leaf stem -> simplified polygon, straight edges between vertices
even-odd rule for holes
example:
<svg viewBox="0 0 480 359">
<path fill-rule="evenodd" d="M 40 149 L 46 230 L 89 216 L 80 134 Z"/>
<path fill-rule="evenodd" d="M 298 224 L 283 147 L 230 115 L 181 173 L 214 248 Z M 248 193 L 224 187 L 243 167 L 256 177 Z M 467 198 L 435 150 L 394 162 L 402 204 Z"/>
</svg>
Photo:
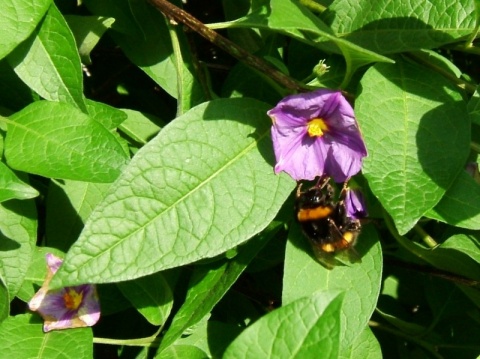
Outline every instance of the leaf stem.
<svg viewBox="0 0 480 359">
<path fill-rule="evenodd" d="M 444 359 L 437 351 L 437 346 L 424 341 L 424 340 L 411 336 L 399 330 L 395 329 L 391 327 L 388 327 L 378 322 L 370 320 L 368 325 L 372 328 L 378 329 L 389 333 L 402 338 L 406 340 L 416 344 L 431 353 L 433 357 L 440 359 Z"/>
<path fill-rule="evenodd" d="M 477 22 L 476 26 L 474 30 L 464 43 L 463 47 L 467 50 L 471 48 L 474 48 L 473 43 L 479 32 L 480 28 L 480 20 L 477 15 Z M 480 9 L 480 4 L 479 6 L 477 2 L 477 14 Z"/>
<path fill-rule="evenodd" d="M 284 74 L 270 65 L 269 63 L 258 57 L 251 54 L 228 39 L 220 35 L 216 32 L 206 26 L 201 22 L 188 13 L 172 4 L 166 0 L 148 0 L 151 4 L 164 14 L 165 16 L 185 25 L 212 43 L 247 65 L 267 75 L 276 82 L 286 88 L 296 92 L 304 92 L 310 90 L 307 86 Z"/>
<path fill-rule="evenodd" d="M 470 148 L 474 151 L 478 153 L 480 153 L 480 144 L 472 141 L 470 143 Z"/>
<path fill-rule="evenodd" d="M 171 23 L 166 19 L 168 29 L 171 40 L 175 62 L 175 66 L 177 74 L 177 104 L 176 117 L 177 117 L 183 114 L 183 82 L 184 84 L 183 77 L 183 58 L 179 44 L 179 40 L 176 32 Z"/>
<path fill-rule="evenodd" d="M 414 228 L 417 233 L 421 236 L 423 242 L 430 248 L 435 248 L 438 244 L 423 228 L 417 224 Z"/>
</svg>

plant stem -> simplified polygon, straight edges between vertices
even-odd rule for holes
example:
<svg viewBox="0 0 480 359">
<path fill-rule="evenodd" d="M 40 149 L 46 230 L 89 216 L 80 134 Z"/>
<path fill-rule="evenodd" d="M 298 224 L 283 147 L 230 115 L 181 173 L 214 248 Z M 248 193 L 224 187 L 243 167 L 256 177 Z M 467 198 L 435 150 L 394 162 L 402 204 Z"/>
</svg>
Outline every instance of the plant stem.
<svg viewBox="0 0 480 359">
<path fill-rule="evenodd" d="M 172 19 L 178 23 L 182 23 L 212 43 L 247 65 L 265 74 L 283 87 L 295 92 L 304 92 L 310 90 L 307 86 L 284 74 L 270 65 L 265 61 L 258 57 L 251 54 L 228 39 L 220 35 L 206 26 L 201 22 L 188 13 L 165 0 L 148 0 L 151 4 L 164 14 L 167 18 Z"/>
<path fill-rule="evenodd" d="M 306 7 L 307 8 L 311 11 L 315 13 L 321 14 L 322 13 L 328 8 L 312 0 L 299 0 L 299 3 Z"/>
<path fill-rule="evenodd" d="M 130 346 L 149 347 L 159 347 L 160 338 L 154 338 L 150 337 L 133 339 L 117 339 L 105 338 L 101 338 L 93 337 L 93 343 L 101 344 L 118 345 Z"/>
</svg>

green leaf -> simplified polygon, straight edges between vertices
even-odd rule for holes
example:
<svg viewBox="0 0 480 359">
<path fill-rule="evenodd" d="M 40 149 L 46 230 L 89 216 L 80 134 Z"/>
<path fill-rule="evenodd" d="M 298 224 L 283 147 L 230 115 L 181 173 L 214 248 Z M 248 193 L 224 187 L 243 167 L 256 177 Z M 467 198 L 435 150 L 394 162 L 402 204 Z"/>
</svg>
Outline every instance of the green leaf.
<svg viewBox="0 0 480 359">
<path fill-rule="evenodd" d="M 39 195 L 38 191 L 33 188 L 16 176 L 16 175 L 10 168 L 0 161 L 0 202 L 15 198 L 18 199 L 27 199 L 36 197 Z"/>
<path fill-rule="evenodd" d="M 170 35 L 172 40 L 173 50 L 174 51 L 173 55 L 175 63 L 177 78 L 177 93 L 175 97 L 177 98 L 177 115 L 183 114 L 194 106 L 214 97 L 210 94 L 206 95 L 206 91 L 197 78 L 197 72 L 194 70 L 197 65 L 194 59 L 195 55 L 192 55 L 189 51 L 181 50 L 190 48 L 189 40 L 186 38 L 184 30 L 177 26 L 169 24 Z"/>
<path fill-rule="evenodd" d="M 1 274 L 0 275 L 0 325 L 9 315 L 10 309 L 9 305 L 10 301 L 10 295 L 9 295 L 7 286 Z"/>
<path fill-rule="evenodd" d="M 150 324 L 158 326 L 164 324 L 169 315 L 173 305 L 173 294 L 168 284 L 161 273 L 155 273 L 155 274 L 130 281 L 122 282 L 117 284 L 122 293 L 133 305 L 147 320 Z"/>
<path fill-rule="evenodd" d="M 478 200 L 480 197 L 480 185 L 466 172 L 462 170 L 455 181 L 445 194 L 441 200 L 433 209 L 428 211 L 424 216 L 434 219 L 459 227 L 475 230 L 480 230 L 480 203 Z"/>
<path fill-rule="evenodd" d="M 10 298 L 13 299 L 19 290 L 23 281 L 32 257 L 34 248 L 37 238 L 37 217 L 35 205 L 32 200 L 10 200 L 0 204 L 0 275 L 4 280 L 7 286 Z"/>
<path fill-rule="evenodd" d="M 205 352 L 198 348 L 194 346 L 190 345 L 173 345 L 163 352 L 160 353 L 155 356 L 156 359 L 174 359 L 176 358 L 181 359 L 185 358 L 192 359 L 206 359 L 210 358 Z"/>
<path fill-rule="evenodd" d="M 0 352 L 3 358 L 56 358 L 60 359 L 89 358 L 93 358 L 93 336 L 91 328 L 79 328 L 72 330 L 53 331 L 48 333 L 43 333 L 42 328 L 42 324 L 31 324 L 32 315 L 20 315 L 6 319 L 0 326 Z"/>
<path fill-rule="evenodd" d="M 2 35 L 0 38 L 0 60 L 8 54 L 19 44 L 27 38 L 31 34 L 46 12 L 53 0 L 4 0 L 2 3 L 2 10 L 0 13 L 0 27 L 2 30 Z"/>
<path fill-rule="evenodd" d="M 245 17 L 228 23 L 228 27 L 253 27 L 269 29 L 285 33 L 292 37 L 316 47 L 323 48 L 322 42 L 327 40 L 333 42 L 336 46 L 330 49 L 343 54 L 347 65 L 347 71 L 344 81 L 345 85 L 357 68 L 373 62 L 386 62 L 393 63 L 391 59 L 385 57 L 358 46 L 335 35 L 327 25 L 298 2 L 290 0 L 270 0 L 270 7 L 267 4 L 255 10 Z"/>
<path fill-rule="evenodd" d="M 223 359 L 256 358 L 299 358 L 303 359 L 314 358 L 319 358 L 319 352 L 323 358 L 339 358 L 340 336 L 343 329 L 341 323 L 341 314 L 343 307 L 343 293 L 319 291 L 308 297 L 299 299 L 266 315 L 244 330 L 227 349 L 224 354 Z"/>
<path fill-rule="evenodd" d="M 91 65 L 90 53 L 103 35 L 112 25 L 114 23 L 115 19 L 107 17 L 95 16 L 85 16 L 67 15 L 65 18 L 74 36 L 78 49 L 82 64 Z"/>
<path fill-rule="evenodd" d="M 76 108 L 65 103 L 39 101 L 32 104 L 10 117 L 5 144 L 5 155 L 7 162 L 12 168 L 49 177 L 95 182 L 112 182 L 119 174 L 122 168 L 128 160 L 127 156 L 115 136 L 100 124 Z"/>
<path fill-rule="evenodd" d="M 31 88 L 44 98 L 51 101 L 66 102 L 76 106 L 86 113 L 83 94 L 83 80 L 80 60 L 73 35 L 59 10 L 52 4 L 38 29 L 31 35 L 29 39 L 16 48 L 8 57 L 9 62 L 19 77 Z"/>
<path fill-rule="evenodd" d="M 323 267 L 313 256 L 312 250 L 307 240 L 303 235 L 296 224 L 290 231 L 286 249 L 282 300 L 282 304 L 289 303 L 302 297 L 308 296 L 317 291 L 345 291 L 344 305 L 341 313 L 342 328 L 341 353 L 350 348 L 354 341 L 364 329 L 370 319 L 377 302 L 380 290 L 382 271 L 382 252 L 377 233 L 372 226 L 365 226 L 354 248 L 361 257 L 361 263 L 355 263 L 348 266 L 337 266 L 330 270 Z"/>
<path fill-rule="evenodd" d="M 270 239 L 272 234 L 276 233 L 280 223 L 272 224 L 265 232 L 254 238 L 244 245 L 240 247 L 238 255 L 233 259 L 224 262 L 216 262 L 210 265 L 201 265 L 197 266 L 190 280 L 188 292 L 184 303 L 175 316 L 159 347 L 159 352 L 168 347 L 188 329 L 203 319 L 213 308 L 238 278 L 252 260 L 262 248 L 266 241 Z"/>
<path fill-rule="evenodd" d="M 127 119 L 121 124 L 119 129 L 128 136 L 135 141 L 143 145 L 153 138 L 160 131 L 160 127 L 156 124 L 161 121 L 153 115 L 147 114 L 137 111 L 127 109 L 123 109 L 123 112 L 127 115 Z"/>
<path fill-rule="evenodd" d="M 374 5 L 368 0 L 362 0 L 353 2 L 348 0 L 336 0 L 328 7 L 328 11 L 322 15 L 323 20 L 330 25 L 332 29 L 338 36 L 359 46 L 381 54 L 405 52 L 420 49 L 426 49 L 437 48 L 443 45 L 458 41 L 462 37 L 469 35 L 474 31 L 476 19 L 475 14 L 475 3 L 471 0 L 459 0 L 451 2 L 435 1 L 427 5 L 423 0 L 396 1 L 386 0 L 376 1 Z"/>
<path fill-rule="evenodd" d="M 114 130 L 122 123 L 127 119 L 127 115 L 123 111 L 100 102 L 96 102 L 88 99 L 85 100 L 89 116 L 93 119 L 100 123 L 105 127 L 110 130 Z"/>
<path fill-rule="evenodd" d="M 368 70 L 361 81 L 361 92 L 356 100 L 355 111 L 370 155 L 364 161 L 363 172 L 368 181 L 372 191 L 392 217 L 399 232 L 403 234 L 410 230 L 424 214 L 438 203 L 463 167 L 469 153 L 470 131 L 470 123 L 463 98 L 451 83 L 440 75 L 426 68 L 422 68 L 403 61 L 397 61 L 397 65 L 378 64 Z"/>
<path fill-rule="evenodd" d="M 100 283 L 131 279 L 220 254 L 244 242 L 266 227 L 276 214 L 294 186 L 294 182 L 286 175 L 274 176 L 273 167 L 274 159 L 270 137 L 270 124 L 266 116 L 269 106 L 251 99 L 223 99 L 199 105 L 164 128 L 159 135 L 138 151 L 131 163 L 91 215 L 81 236 L 69 252 L 61 269 L 57 272 L 55 285 L 91 282 Z"/>
<path fill-rule="evenodd" d="M 366 327 L 353 343 L 352 347 L 347 351 L 341 354 L 339 358 L 344 359 L 354 359 L 358 358 L 367 359 L 381 359 L 383 358 L 381 349 L 380 345 L 375 336 L 372 332 L 369 327 Z"/>
<path fill-rule="evenodd" d="M 379 315 L 389 323 L 399 329 L 403 332 L 413 336 L 420 336 L 426 334 L 428 329 L 425 326 L 399 318 L 397 313 L 391 314 L 377 308 L 376 313 Z M 392 306 L 396 304 L 395 302 Z M 393 308 L 398 309 L 399 308 Z"/>
<path fill-rule="evenodd" d="M 83 228 L 85 222 L 97 204 L 104 198 L 105 194 L 110 186 L 110 184 L 85 182 L 65 180 L 63 181 L 51 181 L 49 185 L 46 201 L 46 245 L 60 249 L 66 252 L 77 239 Z"/>
</svg>

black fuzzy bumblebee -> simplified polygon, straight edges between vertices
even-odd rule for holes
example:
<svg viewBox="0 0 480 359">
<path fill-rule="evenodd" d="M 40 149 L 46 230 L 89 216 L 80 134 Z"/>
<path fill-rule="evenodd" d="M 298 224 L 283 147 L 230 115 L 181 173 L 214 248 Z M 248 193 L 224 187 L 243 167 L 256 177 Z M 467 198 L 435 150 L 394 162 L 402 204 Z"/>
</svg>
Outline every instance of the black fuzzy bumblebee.
<svg viewBox="0 0 480 359">
<path fill-rule="evenodd" d="M 345 183 L 337 202 L 335 199 L 335 192 L 333 188 L 329 183 L 327 178 L 317 184 L 304 192 L 301 191 L 301 185 L 298 187 L 296 196 L 295 209 L 296 218 L 299 223 L 303 233 L 309 240 L 317 258 L 325 264 L 325 258 L 328 258 L 330 262 L 337 253 L 344 252 L 348 254 L 349 261 L 360 261 L 359 255 L 353 250 L 353 246 L 361 230 L 361 224 L 359 220 L 351 218 L 347 215 L 347 211 L 345 203 L 346 192 L 349 190 Z M 332 266 L 327 263 L 327 266 Z"/>
</svg>

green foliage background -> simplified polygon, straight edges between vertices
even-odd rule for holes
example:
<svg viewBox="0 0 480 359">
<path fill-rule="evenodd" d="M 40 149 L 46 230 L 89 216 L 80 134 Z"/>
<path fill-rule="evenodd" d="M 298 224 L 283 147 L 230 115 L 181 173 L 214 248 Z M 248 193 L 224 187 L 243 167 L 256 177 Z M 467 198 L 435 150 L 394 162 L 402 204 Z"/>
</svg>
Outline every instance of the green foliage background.
<svg viewBox="0 0 480 359">
<path fill-rule="evenodd" d="M 85 0 L 81 1 L 5 0 L 0 13 L 0 336 L 0 358 L 117 358 L 476 358 L 480 353 L 480 174 L 477 166 L 480 141 L 479 2 L 474 0 L 436 1 L 255 0 L 171 1 L 202 21 L 186 31 L 184 14 L 172 19 L 164 0 Z M 285 95 L 322 87 L 342 89 L 352 104 L 369 152 L 361 173 L 349 182 L 365 192 L 369 214 L 355 248 L 363 260 L 328 269 L 319 264 L 293 218 L 293 192 L 297 184 L 285 174 L 275 175 L 268 111 Z M 89 283 L 98 284 L 103 317 L 95 327 L 43 333 L 40 317 L 25 306 L 45 279 L 45 253 L 53 253 L 66 259 L 51 285 L 57 287 Z M 220 49 L 197 34 L 209 35 L 213 29 L 239 47 L 212 37 Z"/>
</svg>

